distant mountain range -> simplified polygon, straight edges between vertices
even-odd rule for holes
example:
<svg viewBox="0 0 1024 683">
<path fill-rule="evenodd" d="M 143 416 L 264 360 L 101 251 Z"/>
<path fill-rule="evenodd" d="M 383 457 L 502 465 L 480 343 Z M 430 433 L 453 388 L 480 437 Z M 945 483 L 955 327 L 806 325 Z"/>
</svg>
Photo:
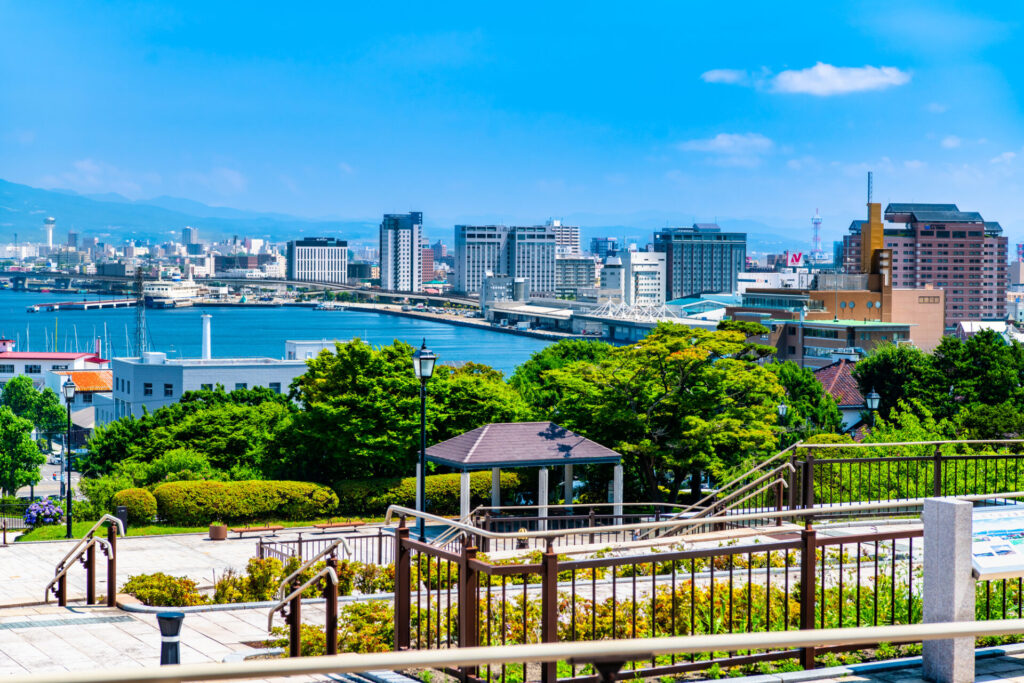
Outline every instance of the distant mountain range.
<svg viewBox="0 0 1024 683">
<path fill-rule="evenodd" d="M 237 235 L 283 241 L 304 236 L 338 237 L 354 241 L 373 242 L 377 239 L 378 219 L 318 220 L 277 213 L 264 213 L 210 205 L 187 199 L 165 196 L 142 200 L 132 200 L 115 193 L 84 195 L 65 190 L 47 190 L 0 180 L 0 243 L 18 242 L 39 242 L 43 235 L 41 228 L 45 217 L 52 216 L 58 221 L 54 242 L 64 242 L 68 230 L 113 243 L 134 239 L 143 242 L 163 242 L 170 238 L 180 239 L 181 227 L 198 227 L 201 240 L 221 239 Z M 690 225 L 693 220 L 684 220 L 679 213 L 648 211 L 617 215 L 580 213 L 567 215 L 563 220 L 566 224 L 580 225 L 584 249 L 594 236 L 613 236 L 642 247 L 649 242 L 655 229 L 670 225 Z M 717 221 L 724 230 L 741 231 L 748 233 L 748 250 L 752 252 L 775 252 L 810 249 L 809 241 L 784 236 L 789 233 L 803 235 L 810 231 L 771 226 L 752 220 L 722 218 Z M 441 239 L 451 245 L 454 224 L 491 222 L 485 217 L 461 217 L 435 222 L 427 215 L 425 232 L 432 240 Z"/>
</svg>

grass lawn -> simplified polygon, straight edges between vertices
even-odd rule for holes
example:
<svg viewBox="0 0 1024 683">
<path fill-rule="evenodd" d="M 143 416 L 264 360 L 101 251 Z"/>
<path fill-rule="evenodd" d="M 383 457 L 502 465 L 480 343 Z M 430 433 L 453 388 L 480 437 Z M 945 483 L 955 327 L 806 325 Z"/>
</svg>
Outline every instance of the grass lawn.
<svg viewBox="0 0 1024 683">
<path fill-rule="evenodd" d="M 208 533 L 209 525 L 189 527 L 159 524 L 129 526 L 127 536 L 139 536 L 173 534 Z M 57 525 L 51 525 L 35 528 L 18 537 L 17 542 L 56 540 L 66 539 L 66 525 L 62 523 Z M 288 528 L 297 527 L 305 527 L 329 521 L 322 518 L 316 520 L 252 522 L 248 526 L 264 526 L 268 525 L 281 526 Z M 73 535 L 77 538 L 81 538 L 93 525 L 95 521 L 78 521 L 73 523 Z M 354 518 L 332 517 L 330 521 L 344 521 Z M 382 518 L 359 518 L 367 522 L 384 520 Z M 247 524 L 229 524 L 228 527 L 245 526 Z"/>
</svg>

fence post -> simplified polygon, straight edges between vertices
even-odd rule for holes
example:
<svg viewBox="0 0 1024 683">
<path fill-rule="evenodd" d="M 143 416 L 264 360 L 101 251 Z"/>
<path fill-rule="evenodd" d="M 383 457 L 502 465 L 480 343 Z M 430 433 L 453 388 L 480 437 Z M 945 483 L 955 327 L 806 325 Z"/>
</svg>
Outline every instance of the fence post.
<svg viewBox="0 0 1024 683">
<path fill-rule="evenodd" d="M 409 530 L 406 526 L 406 518 L 402 516 L 395 534 L 395 549 L 394 553 L 395 569 L 394 607 L 395 623 L 395 651 L 407 650 L 410 648 L 411 588 L 411 552 L 405 544 L 409 537 Z"/>
<path fill-rule="evenodd" d="M 558 572 L 558 560 L 550 539 L 548 539 L 546 549 L 542 558 L 542 574 L 541 637 L 541 641 L 545 643 L 557 642 L 558 636 L 557 592 Z M 557 683 L 557 662 L 548 662 L 541 665 L 541 677 L 542 683 Z"/>
<path fill-rule="evenodd" d="M 475 560 L 477 553 L 477 547 L 470 545 L 464 545 L 459 570 L 459 607 L 458 611 L 459 633 L 459 647 L 473 647 L 479 644 L 479 606 L 476 593 L 477 570 L 472 567 L 471 561 Z M 463 680 L 476 676 L 477 671 L 476 667 L 466 667 L 462 669 Z M 473 542 L 468 537 L 467 542 Z"/>
<path fill-rule="evenodd" d="M 796 455 L 797 449 L 794 449 L 794 453 L 790 455 L 789 460 L 791 468 L 788 472 L 789 481 L 788 494 L 788 509 L 791 510 L 795 509 L 796 505 L 796 488 L 795 484 L 796 472 Z"/>
<path fill-rule="evenodd" d="M 86 573 L 86 605 L 93 605 L 95 602 L 95 567 L 96 563 L 95 552 L 95 545 L 91 539 L 86 551 L 85 561 Z"/>
<path fill-rule="evenodd" d="M 815 598 L 816 534 L 811 521 L 807 519 L 805 528 L 801 533 L 801 551 L 800 600 L 801 604 L 800 617 L 800 629 L 805 630 L 814 629 L 815 613 Z M 805 670 L 814 669 L 815 648 L 811 646 L 802 648 L 801 657 L 801 665 Z"/>
<path fill-rule="evenodd" d="M 595 512 L 593 507 L 591 507 L 588 514 L 588 527 L 591 529 L 591 533 L 589 535 L 589 543 L 592 544 L 595 542 L 595 535 L 593 531 L 596 525 L 596 519 Z M 614 521 L 613 524 L 620 524 L 620 521 Z"/>
<path fill-rule="evenodd" d="M 812 509 L 814 505 L 814 458 L 813 451 L 809 451 L 802 466 L 802 505 L 804 509 Z"/>
<path fill-rule="evenodd" d="M 483 518 L 480 522 L 480 528 L 488 532 L 491 530 L 490 517 L 491 514 L 489 510 L 485 510 Z M 478 535 L 481 550 L 486 553 L 490 552 L 490 538 L 485 535 Z"/>
<path fill-rule="evenodd" d="M 58 605 L 62 607 L 67 607 L 67 573 L 65 572 L 60 578 L 58 582 Z"/>
<path fill-rule="evenodd" d="M 933 456 L 933 496 L 938 497 L 942 497 L 942 456 L 940 446 L 936 444 Z"/>
<path fill-rule="evenodd" d="M 289 657 L 297 657 L 301 656 L 301 600 L 302 598 L 301 593 L 292 598 L 288 609 L 289 629 Z M 294 592 L 302 583 L 300 578 L 296 578 L 292 582 L 291 588 Z"/>
<path fill-rule="evenodd" d="M 107 561 L 107 607 L 115 607 L 117 590 L 116 569 L 117 529 L 116 525 L 110 524 L 107 529 L 107 540 L 109 547 L 109 555 Z"/>
<path fill-rule="evenodd" d="M 258 539 L 258 559 L 265 559 L 264 552 L 264 545 L 263 538 L 261 535 Z"/>
<path fill-rule="evenodd" d="M 325 626 L 327 655 L 337 654 L 338 640 L 338 599 L 339 587 L 337 582 L 327 580 L 324 595 L 326 602 L 326 622 Z M 337 573 L 338 567 L 338 559 L 333 555 L 326 560 L 327 567 L 333 568 Z"/>
<path fill-rule="evenodd" d="M 383 541 L 384 537 L 383 532 L 383 527 L 378 527 L 377 542 L 377 565 L 383 565 Z"/>
<path fill-rule="evenodd" d="M 297 549 L 297 554 L 301 564 L 303 559 L 302 538 L 302 532 L 298 532 Z"/>
<path fill-rule="evenodd" d="M 782 500 L 784 492 L 783 482 L 781 479 L 775 484 L 776 500 L 776 512 L 781 513 L 783 506 Z M 782 526 L 783 522 L 783 518 L 780 514 L 776 520 L 776 526 Z"/>
</svg>

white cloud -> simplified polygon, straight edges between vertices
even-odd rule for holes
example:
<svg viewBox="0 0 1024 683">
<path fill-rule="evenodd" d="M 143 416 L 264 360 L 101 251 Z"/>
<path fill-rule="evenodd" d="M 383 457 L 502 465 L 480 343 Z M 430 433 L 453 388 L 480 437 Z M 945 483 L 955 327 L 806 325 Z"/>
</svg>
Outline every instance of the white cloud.
<svg viewBox="0 0 1024 683">
<path fill-rule="evenodd" d="M 960 138 L 954 135 L 948 135 L 942 139 L 940 144 L 944 148 L 948 149 L 952 149 L 960 147 L 961 143 Z"/>
<path fill-rule="evenodd" d="M 225 167 L 216 167 L 207 172 L 188 172 L 181 175 L 181 179 L 187 183 L 193 183 L 224 196 L 241 194 L 246 191 L 248 182 L 246 177 L 237 170 Z"/>
<path fill-rule="evenodd" d="M 152 191 L 161 184 L 160 174 L 149 172 L 136 173 L 125 171 L 105 162 L 88 158 L 73 161 L 71 170 L 45 176 L 38 181 L 45 187 L 61 187 L 88 194 L 114 192 L 135 200 L 145 194 L 142 187 L 146 186 L 147 192 Z"/>
<path fill-rule="evenodd" d="M 693 151 L 727 155 L 748 154 L 760 154 L 769 152 L 775 146 L 772 140 L 758 133 L 746 133 L 740 134 L 721 133 L 709 139 L 698 139 L 686 141 L 678 144 L 679 149 L 685 151 Z"/>
<path fill-rule="evenodd" d="M 929 113 L 938 114 L 945 113 L 948 109 L 947 105 L 935 102 L 927 104 L 925 108 Z"/>
<path fill-rule="evenodd" d="M 927 167 L 927 163 L 923 161 L 919 160 L 907 160 L 902 163 L 904 167 L 909 170 L 917 170 L 922 169 Z"/>
<path fill-rule="evenodd" d="M 26 129 L 16 129 L 4 134 L 3 139 L 25 146 L 32 144 L 36 140 L 36 135 L 35 131 Z"/>
<path fill-rule="evenodd" d="M 348 175 L 354 173 L 354 170 L 351 165 L 343 161 L 338 163 L 338 167 L 341 172 Z"/>
<path fill-rule="evenodd" d="M 990 160 L 990 163 L 995 164 L 1007 164 L 1013 161 L 1016 157 L 1016 153 L 1011 151 L 1006 151 L 995 157 Z"/>
<path fill-rule="evenodd" d="M 856 67 L 839 67 L 819 62 L 815 66 L 800 70 L 789 70 L 781 72 L 772 79 L 771 88 L 774 92 L 806 94 L 821 96 L 837 95 L 868 91 L 880 90 L 909 83 L 911 77 L 910 73 L 894 67 L 876 67 L 872 66 Z"/>
<path fill-rule="evenodd" d="M 709 83 L 718 83 L 743 85 L 747 84 L 749 77 L 748 73 L 744 70 L 726 69 L 712 69 L 701 74 L 701 79 Z"/>
</svg>

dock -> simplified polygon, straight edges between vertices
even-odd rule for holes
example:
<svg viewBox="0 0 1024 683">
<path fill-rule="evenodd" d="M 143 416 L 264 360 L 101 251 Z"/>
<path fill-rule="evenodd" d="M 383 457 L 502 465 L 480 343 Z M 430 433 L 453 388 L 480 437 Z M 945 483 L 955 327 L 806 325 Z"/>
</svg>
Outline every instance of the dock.
<svg viewBox="0 0 1024 683">
<path fill-rule="evenodd" d="M 130 299 L 117 299 L 85 301 L 72 301 L 36 304 L 27 307 L 29 312 L 50 312 L 68 310 L 87 310 L 121 308 L 136 306 L 139 303 L 137 299 L 132 298 Z"/>
</svg>

